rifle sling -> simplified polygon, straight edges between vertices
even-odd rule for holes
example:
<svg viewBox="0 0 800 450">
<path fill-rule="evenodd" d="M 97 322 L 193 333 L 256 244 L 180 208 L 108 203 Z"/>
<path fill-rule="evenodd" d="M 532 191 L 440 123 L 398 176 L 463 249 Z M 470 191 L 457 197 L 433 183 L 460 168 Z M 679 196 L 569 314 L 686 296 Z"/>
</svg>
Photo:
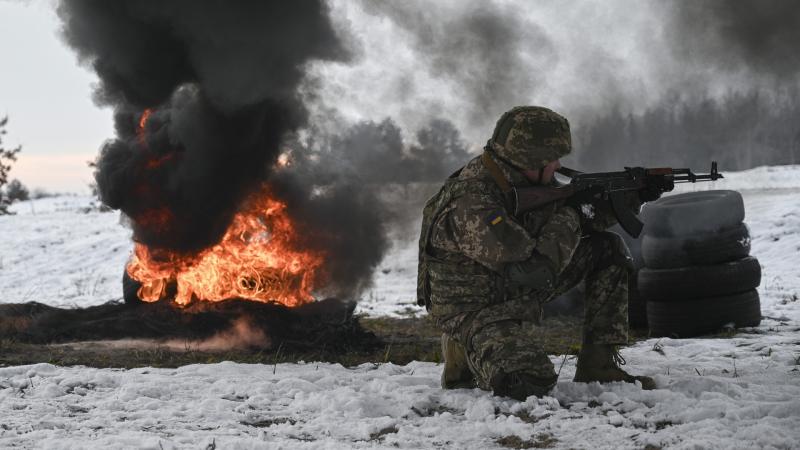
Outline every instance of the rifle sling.
<svg viewBox="0 0 800 450">
<path fill-rule="evenodd" d="M 505 195 L 509 195 L 513 190 L 513 188 L 503 174 L 501 169 L 491 157 L 487 151 L 484 151 L 481 156 L 481 159 L 484 165 L 487 169 L 497 185 L 499 186 Z"/>
</svg>

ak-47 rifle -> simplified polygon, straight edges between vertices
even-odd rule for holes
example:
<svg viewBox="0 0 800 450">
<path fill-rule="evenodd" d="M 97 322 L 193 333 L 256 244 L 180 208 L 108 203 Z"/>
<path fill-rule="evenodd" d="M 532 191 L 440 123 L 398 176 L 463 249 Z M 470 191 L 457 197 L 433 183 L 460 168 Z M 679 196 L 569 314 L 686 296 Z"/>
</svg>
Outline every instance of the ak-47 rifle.
<svg viewBox="0 0 800 450">
<path fill-rule="evenodd" d="M 710 174 L 695 174 L 689 169 L 628 167 L 619 172 L 585 173 L 563 167 L 557 170 L 557 172 L 572 179 L 570 183 L 556 187 L 552 186 L 541 186 L 514 188 L 515 206 L 515 214 L 519 214 L 557 200 L 568 199 L 568 203 L 577 205 L 599 198 L 610 202 L 612 208 L 622 228 L 633 237 L 638 237 L 642 230 L 643 224 L 626 204 L 625 193 L 631 191 L 643 192 L 652 199 L 657 199 L 662 193 L 672 191 L 675 183 L 694 183 L 700 181 L 713 181 L 725 177 L 717 171 L 717 163 L 712 161 Z"/>
</svg>

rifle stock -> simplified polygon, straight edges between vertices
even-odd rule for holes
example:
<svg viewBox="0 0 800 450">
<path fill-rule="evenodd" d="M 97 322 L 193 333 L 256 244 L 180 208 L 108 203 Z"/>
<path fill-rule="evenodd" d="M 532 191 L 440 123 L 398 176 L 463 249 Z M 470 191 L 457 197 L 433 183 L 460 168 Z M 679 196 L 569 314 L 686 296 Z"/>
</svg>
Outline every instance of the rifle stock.
<svg viewBox="0 0 800 450">
<path fill-rule="evenodd" d="M 554 201 L 566 199 L 574 195 L 576 191 L 573 185 L 568 184 L 563 186 L 556 187 L 548 186 L 544 186 L 517 188 L 513 189 L 515 201 L 515 215 L 543 206 Z"/>
</svg>

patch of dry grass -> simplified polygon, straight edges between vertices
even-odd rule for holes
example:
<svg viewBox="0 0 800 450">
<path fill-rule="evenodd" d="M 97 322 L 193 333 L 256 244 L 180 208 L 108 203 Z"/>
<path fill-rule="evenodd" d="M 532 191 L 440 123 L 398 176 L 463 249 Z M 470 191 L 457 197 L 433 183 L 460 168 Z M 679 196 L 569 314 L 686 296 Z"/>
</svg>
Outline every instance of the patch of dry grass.
<svg viewBox="0 0 800 450">
<path fill-rule="evenodd" d="M 84 365 L 94 367 L 117 367 L 128 368 L 148 366 L 157 367 L 176 367 L 189 364 L 228 361 L 273 365 L 277 363 L 305 361 L 338 363 L 348 367 L 366 363 L 390 362 L 401 365 L 414 361 L 441 362 L 440 338 L 441 333 L 428 316 L 411 318 L 373 318 L 361 317 L 357 320 L 366 331 L 374 333 L 383 344 L 372 349 L 339 347 L 334 349 L 323 347 L 300 351 L 283 348 L 268 350 L 199 351 L 189 343 L 183 348 L 173 345 L 167 346 L 154 340 L 140 340 L 129 344 L 119 341 L 119 345 L 106 345 L 89 343 L 41 344 L 22 343 L 9 339 L 0 340 L 0 366 L 31 364 L 44 362 L 59 365 Z M 540 340 L 549 354 L 576 354 L 580 347 L 581 319 L 573 317 L 560 316 L 546 319 L 538 330 L 541 334 Z M 631 333 L 633 341 L 645 339 L 647 334 Z"/>
</svg>

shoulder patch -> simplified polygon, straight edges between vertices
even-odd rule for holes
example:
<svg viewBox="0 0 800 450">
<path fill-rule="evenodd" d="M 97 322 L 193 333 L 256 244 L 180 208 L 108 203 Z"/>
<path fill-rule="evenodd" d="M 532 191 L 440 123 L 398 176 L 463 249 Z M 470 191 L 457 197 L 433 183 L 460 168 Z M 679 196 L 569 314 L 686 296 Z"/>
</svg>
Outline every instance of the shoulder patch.
<svg viewBox="0 0 800 450">
<path fill-rule="evenodd" d="M 503 211 L 498 209 L 488 214 L 485 218 L 486 223 L 491 226 L 495 226 L 501 223 L 505 220 L 504 216 Z"/>
</svg>

